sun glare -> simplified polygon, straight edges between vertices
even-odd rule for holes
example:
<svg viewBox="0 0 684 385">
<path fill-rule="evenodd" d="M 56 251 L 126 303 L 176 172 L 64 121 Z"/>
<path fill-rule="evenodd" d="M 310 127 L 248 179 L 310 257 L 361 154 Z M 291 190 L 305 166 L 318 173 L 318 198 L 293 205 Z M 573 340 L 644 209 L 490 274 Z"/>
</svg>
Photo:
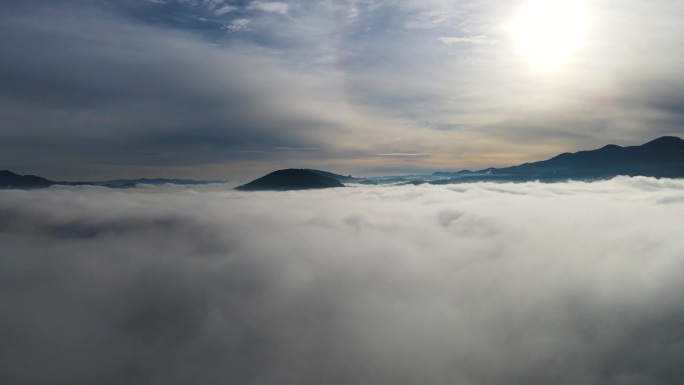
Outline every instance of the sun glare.
<svg viewBox="0 0 684 385">
<path fill-rule="evenodd" d="M 588 13 L 583 1 L 579 0 L 530 0 L 520 10 L 511 27 L 512 34 L 519 53 L 535 65 L 542 67 L 552 67 L 560 64 L 583 47 L 588 27 Z"/>
</svg>

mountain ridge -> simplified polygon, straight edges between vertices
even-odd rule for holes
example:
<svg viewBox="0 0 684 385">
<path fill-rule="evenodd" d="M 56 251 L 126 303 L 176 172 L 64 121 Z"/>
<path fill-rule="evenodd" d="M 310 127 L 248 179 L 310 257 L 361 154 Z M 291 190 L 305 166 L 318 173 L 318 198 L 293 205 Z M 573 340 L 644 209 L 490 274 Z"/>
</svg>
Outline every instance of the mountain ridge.
<svg viewBox="0 0 684 385">
<path fill-rule="evenodd" d="M 55 181 L 33 175 L 21 175 L 8 170 L 0 170 L 0 188 L 20 188 L 24 189 L 43 188 L 55 185 L 74 186 L 97 186 L 113 188 L 128 188 L 135 187 L 140 184 L 144 184 L 161 185 L 166 184 L 187 185 L 226 183 L 226 181 L 212 180 L 197 180 L 183 179 L 159 178 L 115 179 L 117 180 L 97 181 L 65 182 Z"/>
<path fill-rule="evenodd" d="M 483 181 L 525 181 L 538 180 L 542 181 L 587 180 L 605 179 L 619 175 L 677 178 L 684 178 L 684 139 L 673 136 L 663 136 L 637 146 L 623 146 L 609 144 L 597 149 L 562 153 L 545 160 L 524 163 L 512 166 L 496 168 L 492 167 L 477 171 L 463 170 L 454 172 L 444 171 L 437 171 L 429 175 L 418 176 L 357 178 L 315 169 L 292 169 L 278 170 L 237 188 L 241 190 L 295 190 L 317 188 L 342 187 L 347 182 L 370 184 L 401 183 L 427 183 L 441 184 Z M 21 175 L 3 169 L 0 173 L 0 188 L 17 188 L 24 189 L 43 188 L 55 185 L 94 185 L 115 188 L 135 187 L 138 183 L 160 184 L 164 183 L 181 184 L 197 184 L 216 183 L 221 181 L 199 181 L 175 179 L 146 178 L 100 182 L 55 182 L 36 175 Z"/>
<path fill-rule="evenodd" d="M 513 166 L 490 169 L 495 174 L 537 174 L 541 176 L 596 177 L 603 177 L 621 175 L 634 176 L 638 175 L 658 177 L 684 177 L 684 139 L 672 136 L 663 136 L 639 146 L 621 146 L 610 144 L 594 150 L 584 150 L 573 153 L 563 153 L 542 161 L 531 162 Z"/>
</svg>

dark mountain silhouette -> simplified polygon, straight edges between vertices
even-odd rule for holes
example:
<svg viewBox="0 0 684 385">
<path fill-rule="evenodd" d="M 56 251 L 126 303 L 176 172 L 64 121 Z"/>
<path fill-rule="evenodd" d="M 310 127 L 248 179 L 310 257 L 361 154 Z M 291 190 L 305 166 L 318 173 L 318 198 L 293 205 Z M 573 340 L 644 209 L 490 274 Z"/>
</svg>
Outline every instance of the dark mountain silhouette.
<svg viewBox="0 0 684 385">
<path fill-rule="evenodd" d="M 548 182 L 573 180 L 591 180 L 608 178 L 619 175 L 684 178 L 684 140 L 671 136 L 664 136 L 639 146 L 631 146 L 623 147 L 611 144 L 598 149 L 561 154 L 546 160 L 501 168 L 489 168 L 477 171 L 462 170 L 455 172 L 438 171 L 430 175 L 426 175 L 356 178 L 314 169 L 295 169 L 279 170 L 239 187 L 240 190 L 294 190 L 336 187 L 343 187 L 342 182 L 352 182 L 365 184 L 410 183 L 414 184 L 425 183 L 442 184 L 484 181 L 506 182 L 539 180 Z M 116 180 L 101 182 L 57 182 L 33 175 L 20 175 L 3 169 L 0 173 L 0 188 L 14 188 L 27 189 L 48 187 L 52 185 L 95 185 L 116 188 L 135 187 L 138 183 L 153 184 L 190 184 L 221 183 L 221 181 L 202 181 L 171 179 L 148 179 Z"/>
<path fill-rule="evenodd" d="M 269 190 L 282 191 L 293 190 L 316 189 L 338 187 L 345 187 L 342 183 L 336 179 L 318 173 L 311 170 L 301 169 L 286 169 L 273 172 L 244 185 L 237 187 L 238 190 L 250 191 Z"/>
<path fill-rule="evenodd" d="M 639 146 L 622 147 L 614 144 L 607 145 L 599 149 L 560 154 L 550 159 L 513 166 L 500 168 L 489 168 L 472 172 L 466 170 L 455 172 L 435 172 L 427 179 L 411 182 L 418 183 L 446 184 L 482 181 L 505 182 L 517 182 L 538 180 L 548 182 L 571 180 L 596 180 L 610 178 L 618 175 L 680 178 L 684 178 L 684 140 L 678 137 L 664 136 Z"/>
<path fill-rule="evenodd" d="M 437 171 L 432 174 L 434 176 L 441 177 L 445 176 L 460 175 L 467 175 L 472 174 L 475 172 L 468 170 L 460 170 L 462 171 L 453 172 Z"/>
<path fill-rule="evenodd" d="M 664 177 L 684 177 L 684 140 L 678 137 L 666 136 L 654 140 L 640 146 L 623 147 L 615 145 L 608 145 L 596 150 L 582 151 L 574 153 L 564 153 L 547 160 L 509 167 L 488 169 L 482 171 L 497 175 L 505 174 L 512 175 L 533 175 L 551 177 L 585 178 L 590 177 L 608 177 L 618 175 Z"/>
<path fill-rule="evenodd" d="M 23 189 L 32 188 L 41 188 L 48 187 L 57 183 L 38 176 L 30 175 L 20 175 L 7 170 L 2 170 L 0 173 L 0 188 L 19 188 Z"/>
<path fill-rule="evenodd" d="M 38 176 L 30 175 L 20 175 L 7 170 L 2 170 L 0 173 L 0 188 L 17 188 L 21 189 L 40 188 L 44 188 L 54 185 L 77 186 L 100 186 L 114 188 L 128 188 L 135 187 L 139 184 L 146 184 L 159 185 L 166 184 L 187 185 L 225 183 L 225 181 L 203 180 L 172 179 L 158 178 L 122 179 L 99 182 L 91 182 L 87 181 L 77 182 L 62 182 L 52 181 Z"/>
<path fill-rule="evenodd" d="M 313 169 L 306 169 L 304 170 L 308 171 L 327 177 L 338 180 L 338 181 L 343 182 L 350 182 L 360 180 L 363 178 L 357 178 L 350 175 L 346 176 L 325 171 Z"/>
<path fill-rule="evenodd" d="M 165 184 L 182 185 L 214 184 L 217 183 L 226 183 L 226 181 L 210 180 L 205 181 L 201 180 L 175 179 L 159 178 L 140 178 L 136 179 L 120 179 L 101 182 L 87 182 L 85 183 L 108 187 L 117 188 L 123 188 L 134 187 L 140 184 L 161 185 Z"/>
</svg>

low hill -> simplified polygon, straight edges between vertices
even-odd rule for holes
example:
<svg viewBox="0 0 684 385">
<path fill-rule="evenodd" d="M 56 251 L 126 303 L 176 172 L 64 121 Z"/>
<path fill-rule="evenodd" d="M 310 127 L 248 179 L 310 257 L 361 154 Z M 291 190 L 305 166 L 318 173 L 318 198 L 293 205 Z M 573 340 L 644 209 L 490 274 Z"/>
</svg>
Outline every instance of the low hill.
<svg viewBox="0 0 684 385">
<path fill-rule="evenodd" d="M 317 189 L 339 187 L 344 187 L 344 185 L 336 179 L 309 170 L 301 169 L 286 169 L 273 172 L 246 184 L 238 187 L 235 189 L 246 191 L 257 191 L 264 190 L 281 191 L 294 190 Z"/>
</svg>

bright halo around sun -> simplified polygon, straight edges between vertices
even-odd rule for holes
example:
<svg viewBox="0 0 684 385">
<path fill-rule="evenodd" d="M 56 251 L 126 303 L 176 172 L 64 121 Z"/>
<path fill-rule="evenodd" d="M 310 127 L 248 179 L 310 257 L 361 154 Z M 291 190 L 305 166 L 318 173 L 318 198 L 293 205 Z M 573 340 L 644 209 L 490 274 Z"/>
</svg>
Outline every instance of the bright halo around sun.
<svg viewBox="0 0 684 385">
<path fill-rule="evenodd" d="M 583 0 L 529 0 L 521 9 L 511 27 L 511 32 L 518 50 L 527 60 L 540 67 L 553 67 L 559 65 L 572 55 L 581 49 L 586 38 L 588 27 L 588 12 Z"/>
</svg>

